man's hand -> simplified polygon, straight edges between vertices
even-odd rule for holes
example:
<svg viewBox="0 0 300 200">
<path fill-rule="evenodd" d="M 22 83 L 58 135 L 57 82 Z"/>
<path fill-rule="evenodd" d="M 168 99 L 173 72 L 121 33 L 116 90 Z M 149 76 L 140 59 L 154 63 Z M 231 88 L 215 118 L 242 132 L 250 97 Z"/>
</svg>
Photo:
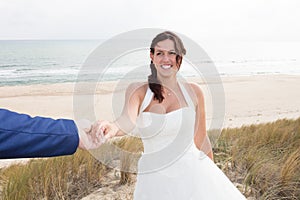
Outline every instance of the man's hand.
<svg viewBox="0 0 300 200">
<path fill-rule="evenodd" d="M 76 126 L 77 125 L 79 137 L 79 144 L 78 148 L 86 150 L 89 150 L 98 148 L 102 145 L 101 144 L 105 142 L 103 134 L 100 129 L 96 131 L 99 134 L 98 137 L 97 135 L 98 139 L 95 139 L 91 133 L 95 131 L 94 128 L 97 127 L 97 123 L 96 121 L 93 125 L 89 120 L 83 119 L 75 122 Z"/>
</svg>

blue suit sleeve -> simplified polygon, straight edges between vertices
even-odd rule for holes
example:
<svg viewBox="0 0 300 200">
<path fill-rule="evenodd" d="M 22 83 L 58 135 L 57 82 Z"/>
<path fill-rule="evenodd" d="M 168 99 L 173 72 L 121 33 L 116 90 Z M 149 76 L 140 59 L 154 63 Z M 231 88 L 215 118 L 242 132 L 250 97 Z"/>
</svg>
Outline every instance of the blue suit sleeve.
<svg viewBox="0 0 300 200">
<path fill-rule="evenodd" d="M 54 120 L 50 118 L 38 117 L 33 118 L 25 114 L 20 114 L 3 109 L 0 109 L 0 159 L 9 158 L 23 158 L 44 157 L 48 157 L 73 154 L 77 149 L 79 141 L 78 130 L 73 120 L 63 119 Z"/>
</svg>

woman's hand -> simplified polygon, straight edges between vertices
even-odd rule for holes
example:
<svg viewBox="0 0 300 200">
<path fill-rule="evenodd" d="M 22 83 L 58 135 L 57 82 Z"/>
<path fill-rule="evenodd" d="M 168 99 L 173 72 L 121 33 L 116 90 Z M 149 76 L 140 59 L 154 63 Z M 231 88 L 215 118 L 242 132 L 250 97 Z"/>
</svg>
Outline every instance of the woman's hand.
<svg viewBox="0 0 300 200">
<path fill-rule="evenodd" d="M 98 143 L 102 143 L 106 142 L 106 140 L 110 139 L 115 136 L 116 136 L 119 129 L 114 123 L 104 120 L 99 120 L 93 124 L 89 134 L 90 134 L 94 142 Z"/>
<path fill-rule="evenodd" d="M 117 134 L 119 130 L 119 129 L 115 123 L 104 120 L 105 121 L 100 121 L 101 130 L 103 133 L 105 140 L 110 139 L 116 136 L 117 136 Z"/>
</svg>

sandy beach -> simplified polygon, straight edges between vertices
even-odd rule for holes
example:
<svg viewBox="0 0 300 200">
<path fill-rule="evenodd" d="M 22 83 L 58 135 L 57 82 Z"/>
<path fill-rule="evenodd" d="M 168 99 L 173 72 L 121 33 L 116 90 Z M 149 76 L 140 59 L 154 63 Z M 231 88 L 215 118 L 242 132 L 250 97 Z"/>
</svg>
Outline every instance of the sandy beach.
<svg viewBox="0 0 300 200">
<path fill-rule="evenodd" d="M 245 125 L 269 122 L 284 118 L 296 118 L 300 117 L 300 76 L 284 75 L 260 75 L 258 76 L 232 77 L 226 77 L 222 78 L 222 82 L 225 94 L 223 102 L 225 106 L 225 114 L 222 128 L 229 127 L 238 127 Z M 40 115 L 55 118 L 74 118 L 74 102 L 79 105 L 83 118 L 90 118 L 87 113 L 91 113 L 99 119 L 106 119 L 111 120 L 120 114 L 123 105 L 124 93 L 127 84 L 114 82 L 100 83 L 91 93 L 87 92 L 85 94 L 84 88 L 92 88 L 87 84 L 82 87 L 83 95 L 90 95 L 93 100 L 93 105 L 78 101 L 74 95 L 74 83 L 44 85 L 14 86 L 0 87 L 0 107 L 12 110 L 17 112 L 29 114 L 33 116 Z M 209 124 L 212 119 L 212 111 L 216 112 L 210 98 L 211 96 L 208 90 L 202 80 L 192 79 L 201 85 L 206 97 L 207 123 Z M 11 163 L 2 159 L 0 167 Z M 79 118 L 80 113 L 75 115 Z"/>
</svg>

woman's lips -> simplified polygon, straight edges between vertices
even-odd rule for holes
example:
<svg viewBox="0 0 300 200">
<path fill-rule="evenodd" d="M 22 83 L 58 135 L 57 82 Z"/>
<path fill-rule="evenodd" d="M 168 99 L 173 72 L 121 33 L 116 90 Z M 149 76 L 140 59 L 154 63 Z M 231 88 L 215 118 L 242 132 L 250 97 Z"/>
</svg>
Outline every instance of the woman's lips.
<svg viewBox="0 0 300 200">
<path fill-rule="evenodd" d="M 169 65 L 162 65 L 160 66 L 164 69 L 169 69 L 173 66 Z"/>
</svg>

